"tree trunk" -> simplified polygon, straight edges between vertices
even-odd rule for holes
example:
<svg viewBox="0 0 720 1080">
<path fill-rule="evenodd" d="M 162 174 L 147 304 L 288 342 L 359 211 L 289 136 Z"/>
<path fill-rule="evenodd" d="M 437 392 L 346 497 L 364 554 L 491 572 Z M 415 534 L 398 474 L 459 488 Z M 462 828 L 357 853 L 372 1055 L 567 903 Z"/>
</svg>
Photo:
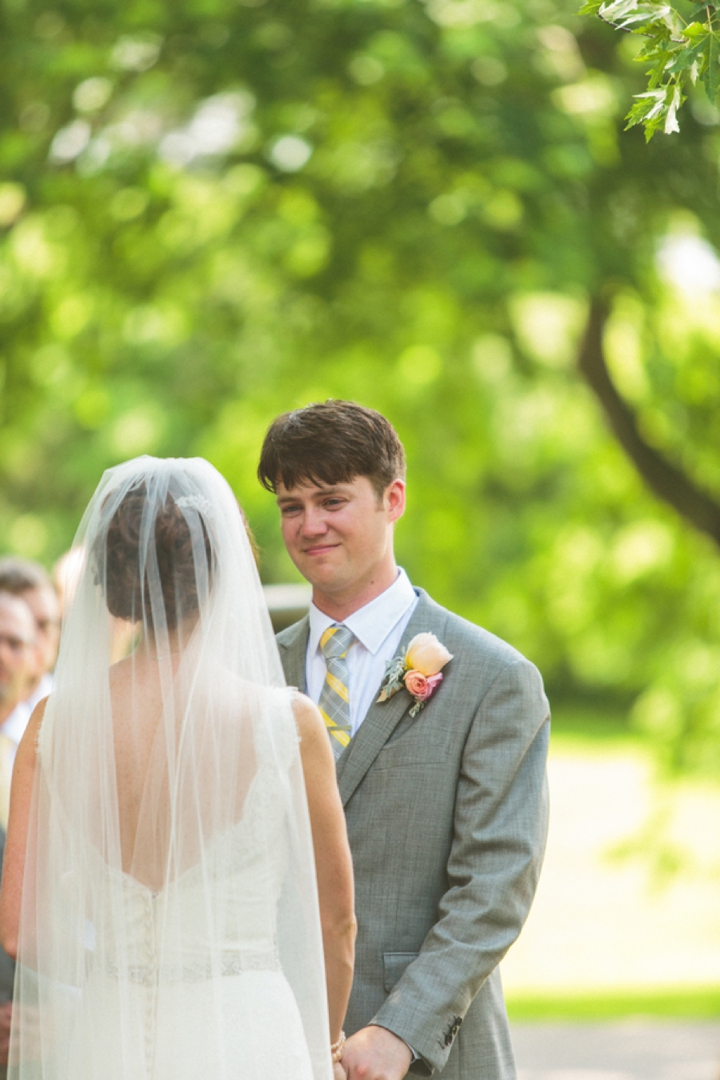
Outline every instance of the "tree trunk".
<svg viewBox="0 0 720 1080">
<path fill-rule="evenodd" d="M 621 396 L 612 381 L 605 360 L 603 336 L 609 312 L 609 303 L 595 297 L 591 302 L 588 320 L 578 356 L 579 369 L 598 400 L 609 424 L 620 444 L 649 488 L 699 530 L 707 534 L 720 546 L 720 504 L 699 488 L 683 470 L 670 462 L 646 442 L 640 433 L 635 413 Z"/>
</svg>

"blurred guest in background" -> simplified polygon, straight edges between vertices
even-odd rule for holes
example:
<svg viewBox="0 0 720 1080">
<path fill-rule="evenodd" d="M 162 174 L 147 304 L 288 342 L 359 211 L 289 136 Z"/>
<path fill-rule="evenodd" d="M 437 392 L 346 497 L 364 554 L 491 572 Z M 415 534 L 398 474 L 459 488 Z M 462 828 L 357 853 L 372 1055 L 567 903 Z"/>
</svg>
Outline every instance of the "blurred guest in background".
<svg viewBox="0 0 720 1080">
<path fill-rule="evenodd" d="M 13 557 L 0 558 L 0 870 L 2 863 L 9 806 L 10 786 L 17 748 L 36 704 L 50 693 L 52 686 L 51 672 L 55 664 L 59 644 L 60 612 L 57 594 L 45 570 L 35 562 Z M 14 964 L 4 950 L 0 949 L 0 1080 L 6 1076 L 14 974 Z"/>
<path fill-rule="evenodd" d="M 36 624 L 32 611 L 27 603 L 19 597 L 0 591 L 0 828 L 5 829 L 7 822 L 10 778 L 16 749 L 27 724 L 30 712 L 19 708 L 26 704 L 28 687 L 36 678 L 38 649 Z"/>
<path fill-rule="evenodd" d="M 23 708 L 28 688 L 37 678 L 38 635 L 34 616 L 28 604 L 22 598 L 0 591 L 0 869 L 3 857 L 9 805 L 11 775 L 18 744 L 27 724 L 30 712 Z M 14 964 L 5 951 L 0 948 L 0 1080 L 6 1076 L 14 974 Z"/>
<path fill-rule="evenodd" d="M 26 722 L 37 703 L 49 694 L 52 688 L 51 674 L 57 657 L 60 628 L 60 608 L 57 594 L 48 575 L 39 564 L 13 557 L 0 558 L 0 592 L 8 593 L 25 601 L 33 615 L 36 627 L 36 665 L 27 685 L 23 705 L 27 707 Z"/>
<path fill-rule="evenodd" d="M 82 570 L 85 553 L 81 547 L 73 547 L 58 558 L 52 569 L 52 583 L 57 594 L 61 616 L 67 609 L 73 597 Z"/>
<path fill-rule="evenodd" d="M 52 572 L 52 581 L 58 597 L 61 617 L 65 617 L 73 598 L 77 585 L 82 573 L 86 554 L 83 546 L 75 546 L 63 554 L 54 565 Z M 139 631 L 136 625 L 126 620 L 114 619 L 112 661 L 116 662 L 129 655 L 138 639 Z"/>
</svg>

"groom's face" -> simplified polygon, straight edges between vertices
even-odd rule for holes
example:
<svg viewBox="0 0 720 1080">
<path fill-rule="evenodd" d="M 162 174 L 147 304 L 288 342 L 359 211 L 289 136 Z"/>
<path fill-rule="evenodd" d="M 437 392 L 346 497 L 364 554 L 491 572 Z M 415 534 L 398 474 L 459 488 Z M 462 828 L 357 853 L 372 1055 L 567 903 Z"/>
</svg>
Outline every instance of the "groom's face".
<svg viewBox="0 0 720 1080">
<path fill-rule="evenodd" d="M 280 482 L 276 490 L 281 517 L 282 535 L 289 554 L 302 575 L 311 583 L 317 593 L 335 597 L 361 593 L 386 571 L 388 563 L 393 563 L 393 523 L 404 511 L 404 483 L 399 480 L 392 482 L 380 497 L 367 477 L 359 476 L 350 481 L 329 485 L 306 482 L 287 489 Z"/>
</svg>

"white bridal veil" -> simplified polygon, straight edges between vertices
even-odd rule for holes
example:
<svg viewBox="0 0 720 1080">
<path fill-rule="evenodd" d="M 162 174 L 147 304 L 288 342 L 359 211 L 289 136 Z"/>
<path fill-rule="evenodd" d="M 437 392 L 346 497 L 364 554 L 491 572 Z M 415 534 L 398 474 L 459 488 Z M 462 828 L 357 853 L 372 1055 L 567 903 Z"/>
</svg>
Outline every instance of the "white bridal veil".
<svg viewBox="0 0 720 1080">
<path fill-rule="evenodd" d="M 295 1080 L 330 1080 L 329 1033 L 312 844 L 294 718 L 252 552 L 237 504 L 226 482 L 204 459 L 162 460 L 143 457 L 106 472 L 83 518 L 75 544 L 82 557 L 77 587 L 65 620 L 55 684 L 40 730 L 23 892 L 10 1076 L 22 1080 Z M 132 621 L 137 630 L 135 647 L 125 660 L 111 664 L 114 616 Z"/>
</svg>

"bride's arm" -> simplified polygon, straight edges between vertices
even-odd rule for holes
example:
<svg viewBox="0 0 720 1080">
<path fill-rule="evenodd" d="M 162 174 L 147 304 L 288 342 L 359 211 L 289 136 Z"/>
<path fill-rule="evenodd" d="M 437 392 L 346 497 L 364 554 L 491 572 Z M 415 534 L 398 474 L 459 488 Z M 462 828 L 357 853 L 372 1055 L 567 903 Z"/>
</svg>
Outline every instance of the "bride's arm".
<svg viewBox="0 0 720 1080">
<path fill-rule="evenodd" d="M 330 1042 L 339 1040 L 352 984 L 356 928 L 352 866 L 344 815 L 336 780 L 335 765 L 325 726 L 317 708 L 304 696 L 296 695 L 294 709 L 301 740 L 300 747 L 312 831 L 320 905 L 330 1021 Z"/>
<path fill-rule="evenodd" d="M 13 958 L 17 956 L 18 934 L 23 886 L 29 817 L 35 767 L 37 738 L 48 699 L 44 699 L 35 708 L 19 746 L 14 764 L 11 790 L 10 811 L 3 864 L 2 885 L 0 892 L 0 942 L 7 953 Z"/>
</svg>

